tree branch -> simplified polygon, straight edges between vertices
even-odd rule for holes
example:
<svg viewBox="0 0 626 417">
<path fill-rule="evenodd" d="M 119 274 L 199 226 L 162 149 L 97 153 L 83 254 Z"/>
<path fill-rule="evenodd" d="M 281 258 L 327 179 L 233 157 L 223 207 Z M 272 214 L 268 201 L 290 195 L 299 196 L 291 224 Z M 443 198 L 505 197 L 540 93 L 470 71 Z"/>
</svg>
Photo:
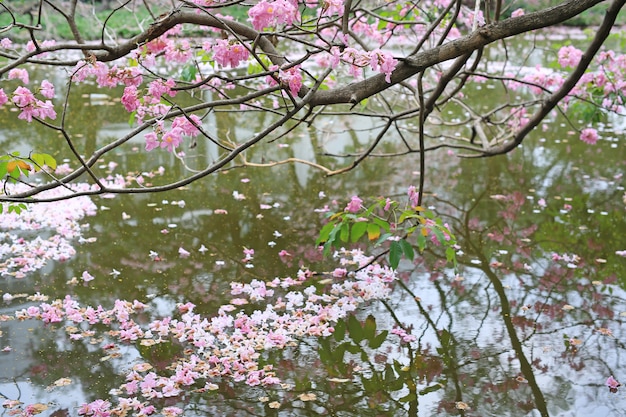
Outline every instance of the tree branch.
<svg viewBox="0 0 626 417">
<path fill-rule="evenodd" d="M 603 21 L 597 31 L 593 40 L 583 55 L 577 67 L 564 82 L 559 90 L 553 93 L 545 102 L 539 111 L 531 118 L 527 124 L 518 131 L 510 142 L 499 147 L 488 150 L 477 156 L 491 156 L 506 153 L 519 146 L 524 139 L 534 128 L 538 126 L 541 122 L 576 85 L 583 75 L 608 36 L 622 7 L 626 4 L 626 0 L 614 0 L 607 11 Z"/>
</svg>

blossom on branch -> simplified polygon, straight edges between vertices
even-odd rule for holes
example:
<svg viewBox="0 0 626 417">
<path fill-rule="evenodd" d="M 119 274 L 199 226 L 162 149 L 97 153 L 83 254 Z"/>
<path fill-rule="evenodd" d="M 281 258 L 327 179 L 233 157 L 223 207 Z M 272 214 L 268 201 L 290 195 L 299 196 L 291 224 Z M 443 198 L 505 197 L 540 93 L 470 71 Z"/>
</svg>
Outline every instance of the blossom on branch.
<svg viewBox="0 0 626 417">
<path fill-rule="evenodd" d="M 255 29 L 260 31 L 266 28 L 275 26 L 281 24 L 286 24 L 291 25 L 295 21 L 299 20 L 300 16 L 298 9 L 297 2 L 293 2 L 286 0 L 278 0 L 270 2 L 262 0 L 251 8 L 248 13 L 250 21 Z"/>
<path fill-rule="evenodd" d="M 583 54 L 581 50 L 570 45 L 562 47 L 558 52 L 558 61 L 561 66 L 565 68 L 569 67 L 573 68 L 577 66 L 581 59 Z"/>
<path fill-rule="evenodd" d="M 381 49 L 377 49 L 370 52 L 370 63 L 372 70 L 385 74 L 385 78 L 386 82 L 391 83 L 391 75 L 395 68 L 398 62 L 390 53 L 379 50 Z"/>
<path fill-rule="evenodd" d="M 587 128 L 583 129 L 580 135 L 580 140 L 590 145 L 595 145 L 598 139 L 598 134 L 596 129 L 592 128 Z"/>
<path fill-rule="evenodd" d="M 237 67 L 242 61 L 246 61 L 249 57 L 249 53 L 248 49 L 238 42 L 234 41 L 234 42 L 224 39 L 216 40 L 216 44 L 212 48 L 214 52 L 213 58 L 217 64 L 223 67 L 229 66 L 233 68 Z"/>
<path fill-rule="evenodd" d="M 357 196 L 353 196 L 350 201 L 347 205 L 345 209 L 345 211 L 347 211 L 351 213 L 356 213 L 360 211 L 363 200 L 361 199 Z"/>
</svg>

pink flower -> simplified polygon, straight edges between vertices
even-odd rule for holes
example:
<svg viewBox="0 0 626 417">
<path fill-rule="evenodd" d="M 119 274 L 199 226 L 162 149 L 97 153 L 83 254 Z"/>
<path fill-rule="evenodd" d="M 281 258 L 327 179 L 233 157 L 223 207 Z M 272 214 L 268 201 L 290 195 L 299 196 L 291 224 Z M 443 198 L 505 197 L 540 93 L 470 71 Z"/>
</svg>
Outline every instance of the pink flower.
<svg viewBox="0 0 626 417">
<path fill-rule="evenodd" d="M 8 98 L 3 89 L 0 88 L 0 106 L 1 106 L 8 102 Z"/>
<path fill-rule="evenodd" d="M 56 113 L 53 105 L 51 101 L 47 100 L 45 102 L 37 100 L 35 104 L 35 108 L 33 112 L 33 115 L 42 119 L 48 118 L 52 119 L 56 119 Z M 22 118 L 20 114 L 17 118 Z"/>
<path fill-rule="evenodd" d="M 36 99 L 31 90 L 21 86 L 17 88 L 13 94 L 12 100 L 15 105 L 21 109 L 21 112 L 17 118 L 31 122 L 33 117 L 45 118 L 47 117 L 52 119 L 56 119 L 56 113 L 52 104 L 48 99 L 46 102 Z"/>
<path fill-rule="evenodd" d="M 590 145 L 595 145 L 598 139 L 598 134 L 596 129 L 592 128 L 587 128 L 583 129 L 580 135 L 580 140 Z"/>
<path fill-rule="evenodd" d="M 216 43 L 213 47 L 214 55 L 213 57 L 216 63 L 223 67 L 228 66 L 234 68 L 238 66 L 240 62 L 245 61 L 249 58 L 249 50 L 239 43 L 232 43 L 227 40 L 221 39 L 216 41 Z"/>
<path fill-rule="evenodd" d="M 175 83 L 171 78 L 165 81 L 158 79 L 153 81 L 148 84 L 148 97 L 151 99 L 149 100 L 152 104 L 156 104 L 161 100 L 162 95 L 167 94 L 171 97 L 173 97 L 176 95 L 176 91 L 171 90 L 175 87 Z"/>
<path fill-rule="evenodd" d="M 297 95 L 302 86 L 302 75 L 300 71 L 300 66 L 298 65 L 285 70 L 280 70 L 278 76 L 282 83 L 288 86 L 290 91 L 292 95 Z"/>
<path fill-rule="evenodd" d="M 88 404 L 84 404 L 79 408 L 78 413 L 80 415 L 84 415 L 98 417 L 107 417 L 111 415 L 111 403 L 104 400 L 98 399 Z"/>
<path fill-rule="evenodd" d="M 171 406 L 170 406 L 163 409 L 162 412 L 165 417 L 174 417 L 182 414 L 183 410 L 177 407 Z"/>
<path fill-rule="evenodd" d="M 617 380 L 616 381 L 612 375 L 610 376 L 609 376 L 606 382 L 607 387 L 609 388 L 610 392 L 615 393 L 616 393 L 618 389 L 621 385 Z"/>
<path fill-rule="evenodd" d="M 178 128 L 173 128 L 168 131 L 162 136 L 161 141 L 160 147 L 166 149 L 170 152 L 174 152 L 174 149 L 178 147 L 183 141 L 182 136 L 182 129 Z"/>
<path fill-rule="evenodd" d="M 55 92 L 54 85 L 47 80 L 43 80 L 41 83 L 40 92 L 44 97 L 50 99 L 54 98 Z"/>
<path fill-rule="evenodd" d="M 416 336 L 412 335 L 408 333 L 403 329 L 398 327 L 391 330 L 391 334 L 395 334 L 401 338 L 402 342 L 407 343 L 417 340 Z"/>
<path fill-rule="evenodd" d="M 359 77 L 361 74 L 363 68 L 370 64 L 371 59 L 367 53 L 359 51 L 353 48 L 349 47 L 342 52 L 341 58 L 342 60 L 351 65 L 348 69 L 349 73 L 355 77 Z"/>
<path fill-rule="evenodd" d="M 145 147 L 146 151 L 150 151 L 159 147 L 159 140 L 157 134 L 154 132 L 148 132 L 144 137 L 146 143 Z"/>
<path fill-rule="evenodd" d="M 321 9 L 321 16 L 331 16 L 335 14 L 341 17 L 344 13 L 344 2 L 341 0 L 324 0 Z"/>
<path fill-rule="evenodd" d="M 243 251 L 246 260 L 249 260 L 253 258 L 255 252 L 254 249 L 252 249 L 244 248 Z"/>
<path fill-rule="evenodd" d="M 12 100 L 15 105 L 21 108 L 24 108 L 33 104 L 37 101 L 34 95 L 28 88 L 20 86 L 21 87 L 17 87 L 13 94 Z"/>
<path fill-rule="evenodd" d="M 202 122 L 198 115 L 190 115 L 188 120 L 186 117 L 177 117 L 173 120 L 172 125 L 172 129 L 177 128 L 181 129 L 183 134 L 187 136 L 193 137 L 197 136 L 200 132 L 196 126 L 201 126 Z"/>
<path fill-rule="evenodd" d="M 140 102 L 138 98 L 138 91 L 136 86 L 128 86 L 124 88 L 124 92 L 121 98 L 122 103 L 128 112 L 132 112 L 138 109 L 140 105 Z"/>
<path fill-rule="evenodd" d="M 353 196 L 350 201 L 347 205 L 345 209 L 345 211 L 347 211 L 351 213 L 356 213 L 361 210 L 361 205 L 363 201 L 357 196 Z"/>
<path fill-rule="evenodd" d="M 84 282 L 88 282 L 94 280 L 94 276 L 93 276 L 86 271 L 85 270 L 82 274 L 82 278 Z"/>
<path fill-rule="evenodd" d="M 178 251 L 180 258 L 186 258 L 190 256 L 190 252 L 181 247 L 180 247 Z"/>
<path fill-rule="evenodd" d="M 332 273 L 333 277 L 340 278 L 347 276 L 347 269 L 343 268 L 336 268 Z"/>
<path fill-rule="evenodd" d="M 9 49 L 12 47 L 12 43 L 11 39 L 7 38 L 4 38 L 0 40 L 0 47 L 4 48 L 5 49 Z"/>
<path fill-rule="evenodd" d="M 251 8 L 248 13 L 251 22 L 255 30 L 262 30 L 268 27 L 280 24 L 290 24 L 299 19 L 299 13 L 297 5 L 287 0 L 277 0 L 270 3 L 266 0 L 262 0 Z"/>
<path fill-rule="evenodd" d="M 170 41 L 166 44 L 165 53 L 165 59 L 170 62 L 183 63 L 187 62 L 193 55 L 193 50 L 188 40 L 184 39 L 176 43 Z"/>
<path fill-rule="evenodd" d="M 381 73 L 385 74 L 385 78 L 386 82 L 391 83 L 391 75 L 395 68 L 398 62 L 390 53 L 382 51 L 378 49 L 370 52 L 370 63 L 372 70 L 381 72 Z"/>
<path fill-rule="evenodd" d="M 9 71 L 8 75 L 8 79 L 20 79 L 24 84 L 28 84 L 29 82 L 29 76 L 28 72 L 24 69 L 18 68 L 14 68 Z"/>
<path fill-rule="evenodd" d="M 511 13 L 511 17 L 513 17 L 513 18 L 521 16 L 525 14 L 524 10 L 522 8 L 518 8 Z"/>
<path fill-rule="evenodd" d="M 407 193 L 412 206 L 417 206 L 419 201 L 419 194 L 415 186 L 409 186 Z"/>
<path fill-rule="evenodd" d="M 565 46 L 561 48 L 558 52 L 558 60 L 559 64 L 563 67 L 576 67 L 580 61 L 583 53 L 582 51 L 570 45 L 571 46 Z"/>
</svg>

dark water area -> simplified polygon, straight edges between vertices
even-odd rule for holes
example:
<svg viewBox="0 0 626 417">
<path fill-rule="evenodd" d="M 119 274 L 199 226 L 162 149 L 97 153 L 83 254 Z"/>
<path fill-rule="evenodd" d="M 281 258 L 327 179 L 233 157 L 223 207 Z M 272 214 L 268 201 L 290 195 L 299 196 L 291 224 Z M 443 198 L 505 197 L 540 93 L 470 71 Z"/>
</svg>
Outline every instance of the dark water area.
<svg viewBox="0 0 626 417">
<path fill-rule="evenodd" d="M 444 149 L 427 154 L 425 203 L 448 224 L 458 240 L 458 271 L 445 262 L 444 250 L 433 244 L 413 262 L 402 260 L 390 298 L 364 305 L 326 338 L 303 337 L 295 346 L 266 352 L 262 363 L 270 363 L 286 386 L 254 387 L 227 379 L 216 381 L 216 391 L 189 390 L 177 398 L 159 400 L 185 409 L 184 415 L 491 416 L 624 416 L 625 391 L 610 392 L 605 383 L 609 376 L 626 380 L 624 320 L 626 316 L 626 233 L 624 174 L 626 167 L 623 120 L 607 120 L 601 127 L 602 139 L 594 147 L 581 142 L 559 118 L 532 134 L 520 148 L 507 155 L 488 159 L 463 159 Z M 296 276 L 299 267 L 323 273 L 340 266 L 316 247 L 315 239 L 324 222 L 324 207 L 340 211 L 354 194 L 370 202 L 380 196 L 406 200 L 407 186 L 418 184 L 419 159 L 412 157 L 372 157 L 353 171 L 333 177 L 302 163 L 266 168 L 238 167 L 168 193 L 92 198 L 97 213 L 82 220 L 81 239 L 73 242 L 77 254 L 63 262 L 50 261 L 41 269 L 22 278 L 7 276 L 0 281 L 1 315 L 13 316 L 15 311 L 40 304 L 25 297 L 40 292 L 52 300 L 69 294 L 83 305 L 111 307 L 116 299 L 137 300 L 150 306 L 135 319 L 143 324 L 177 313 L 178 304 L 194 303 L 196 313 L 210 317 L 232 300 L 231 283 Z M 139 362 L 163 371 L 182 354 L 174 343 L 147 347 L 127 342 L 111 353 L 102 348 L 109 329 L 97 326 L 95 334 L 71 341 L 65 323 L 44 324 L 29 320 L 0 321 L 0 396 L 28 404 L 47 404 L 43 415 L 75 415 L 82 403 L 110 397 L 124 382 L 124 372 Z M 270 150 L 253 148 L 247 156 L 252 161 L 313 157 L 317 163 L 340 163 L 323 153 L 358 151 L 374 137 L 356 117 L 330 120 L 320 130 L 298 130 Z M 217 150 L 203 144 L 185 150 L 185 165 L 167 151 L 146 153 L 139 141 L 124 147 L 97 167 L 101 176 L 120 174 L 131 183 L 165 183 L 217 157 Z M 83 108 L 70 127 L 85 154 L 128 130 L 127 116 L 85 87 Z M 0 138 L 3 149 L 54 149 L 59 140 L 40 127 L 20 123 L 5 125 Z M 262 115 L 243 126 L 225 112 L 205 122 L 220 135 L 235 140 L 267 122 Z M 400 326 L 415 337 L 407 343 L 389 331 Z M 60 151 L 54 155 L 60 161 L 67 157 Z M 391 139 L 382 150 L 395 147 Z M 361 245 L 366 252 L 381 250 Z M 85 282 L 84 271 L 95 278 Z"/>
</svg>

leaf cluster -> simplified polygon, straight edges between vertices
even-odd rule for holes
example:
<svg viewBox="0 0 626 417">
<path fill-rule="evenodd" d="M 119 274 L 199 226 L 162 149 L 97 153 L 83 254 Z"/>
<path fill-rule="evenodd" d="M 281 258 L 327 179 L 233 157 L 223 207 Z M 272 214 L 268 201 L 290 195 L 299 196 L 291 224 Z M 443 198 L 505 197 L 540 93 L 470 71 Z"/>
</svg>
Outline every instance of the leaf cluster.
<svg viewBox="0 0 626 417">
<path fill-rule="evenodd" d="M 403 257 L 410 261 L 415 260 L 416 252 L 423 253 L 427 246 L 429 238 L 432 242 L 445 248 L 447 260 L 456 266 L 455 248 L 456 240 L 453 234 L 438 216 L 432 211 L 419 206 L 410 206 L 401 208 L 399 203 L 381 198 L 374 203 L 360 212 L 352 213 L 347 211 L 334 213 L 328 213 L 328 222 L 322 228 L 316 241 L 316 245 L 323 245 L 324 256 L 328 256 L 332 250 L 344 244 L 354 244 L 362 240 L 376 247 L 387 245 L 388 260 L 389 264 L 393 269 L 397 269 L 400 261 Z"/>
<path fill-rule="evenodd" d="M 8 194 L 7 189 L 7 184 L 12 184 L 17 183 L 21 176 L 27 177 L 32 173 L 36 173 L 47 167 L 53 170 L 56 169 L 57 163 L 54 157 L 45 153 L 31 153 L 26 157 L 21 156 L 19 152 L 12 153 L 0 156 L 0 180 L 3 184 L 2 191 L 3 194 Z M 0 214 L 3 214 L 5 207 L 10 213 L 14 212 L 20 214 L 27 206 L 23 203 L 10 203 L 6 204 L 0 204 Z"/>
</svg>

